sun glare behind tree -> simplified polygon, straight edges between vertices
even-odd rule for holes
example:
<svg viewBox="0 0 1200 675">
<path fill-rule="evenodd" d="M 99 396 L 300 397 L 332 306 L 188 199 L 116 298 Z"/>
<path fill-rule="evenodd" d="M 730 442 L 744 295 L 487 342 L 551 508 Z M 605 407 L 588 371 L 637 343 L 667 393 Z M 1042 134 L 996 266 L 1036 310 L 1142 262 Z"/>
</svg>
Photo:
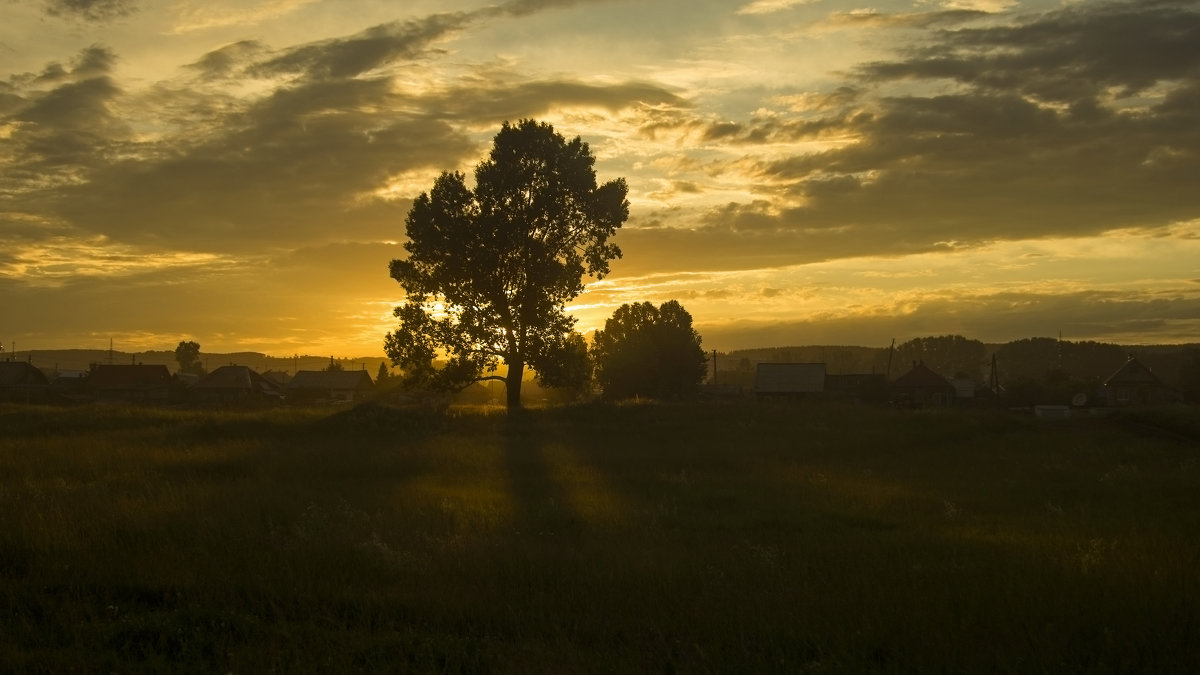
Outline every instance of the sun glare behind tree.
<svg viewBox="0 0 1200 675">
<path fill-rule="evenodd" d="M 598 186 L 589 145 L 577 137 L 569 142 L 548 124 L 524 119 L 514 126 L 506 122 L 495 138 L 490 156 L 475 168 L 475 189 L 468 188 L 462 172 L 443 172 L 429 192 L 420 194 L 406 218 L 406 258 L 391 261 L 390 274 L 405 289 L 406 301 L 394 311 L 401 324 L 386 336 L 385 349 L 393 364 L 403 369 L 410 384 L 445 390 L 459 389 L 484 379 L 504 381 L 508 409 L 521 407 L 521 383 L 526 366 L 545 378 L 562 379 L 563 353 L 573 349 L 575 319 L 565 312 L 565 304 L 584 291 L 584 277 L 603 278 L 609 271 L 609 262 L 622 254 L 609 240 L 628 217 L 627 185 L 621 177 Z M 503 362 L 508 368 L 505 376 L 495 374 Z"/>
</svg>

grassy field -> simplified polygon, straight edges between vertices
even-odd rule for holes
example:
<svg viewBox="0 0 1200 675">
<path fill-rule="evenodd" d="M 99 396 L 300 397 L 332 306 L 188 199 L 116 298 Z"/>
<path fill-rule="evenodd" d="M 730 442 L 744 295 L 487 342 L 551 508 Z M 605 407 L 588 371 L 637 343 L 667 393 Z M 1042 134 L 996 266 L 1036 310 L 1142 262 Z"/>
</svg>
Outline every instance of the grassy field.
<svg viewBox="0 0 1200 675">
<path fill-rule="evenodd" d="M 1053 422 L 1000 412 L 905 412 L 804 403 L 799 405 L 624 405 L 531 410 L 513 419 L 484 409 L 426 413 L 368 406 L 340 412 L 280 410 L 252 413 L 110 408 L 0 408 L 0 672 L 698 672 L 1200 672 L 1200 419 L 1193 408 Z"/>
</svg>

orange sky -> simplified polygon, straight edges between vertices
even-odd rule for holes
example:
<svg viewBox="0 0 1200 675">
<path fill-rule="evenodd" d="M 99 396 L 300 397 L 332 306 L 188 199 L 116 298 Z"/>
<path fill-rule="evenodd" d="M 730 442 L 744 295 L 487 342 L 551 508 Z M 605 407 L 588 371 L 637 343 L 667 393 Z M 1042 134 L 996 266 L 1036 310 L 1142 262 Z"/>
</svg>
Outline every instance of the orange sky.
<svg viewBox="0 0 1200 675">
<path fill-rule="evenodd" d="M 570 307 L 583 330 L 598 326 L 623 302 L 679 300 L 692 313 L 706 349 L 828 343 L 885 346 L 893 339 L 955 333 L 991 342 L 1048 335 L 1126 343 L 1200 341 L 1200 11 L 1194 1 L 926 0 L 875 2 L 870 10 L 843 0 L 394 2 L 359 0 L 46 0 L 5 4 L 0 45 L 0 341 L 24 349 L 83 348 L 166 349 L 193 338 L 207 351 L 376 355 L 402 295 L 386 264 L 402 253 L 404 215 L 443 169 L 470 172 L 505 119 L 537 118 L 592 145 L 600 182 L 623 176 L 630 186 L 631 217 L 615 239 L 626 255 Z"/>
</svg>

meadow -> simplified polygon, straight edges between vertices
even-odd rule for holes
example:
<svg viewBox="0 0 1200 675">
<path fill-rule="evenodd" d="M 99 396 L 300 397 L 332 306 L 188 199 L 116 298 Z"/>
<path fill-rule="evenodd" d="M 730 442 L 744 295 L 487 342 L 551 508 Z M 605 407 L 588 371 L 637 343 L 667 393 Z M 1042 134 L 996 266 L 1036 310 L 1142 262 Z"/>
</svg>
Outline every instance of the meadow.
<svg viewBox="0 0 1200 675">
<path fill-rule="evenodd" d="M 1000 411 L 904 411 L 804 401 L 798 404 L 592 405 L 528 410 L 519 415 L 465 407 L 438 413 L 367 405 L 345 410 L 208 411 L 90 406 L 70 409 L 0 406 L 0 672 L 278 672 L 617 673 L 795 672 L 1200 673 L 1200 417 L 1195 409 L 1154 410 L 1052 422 Z"/>
</svg>

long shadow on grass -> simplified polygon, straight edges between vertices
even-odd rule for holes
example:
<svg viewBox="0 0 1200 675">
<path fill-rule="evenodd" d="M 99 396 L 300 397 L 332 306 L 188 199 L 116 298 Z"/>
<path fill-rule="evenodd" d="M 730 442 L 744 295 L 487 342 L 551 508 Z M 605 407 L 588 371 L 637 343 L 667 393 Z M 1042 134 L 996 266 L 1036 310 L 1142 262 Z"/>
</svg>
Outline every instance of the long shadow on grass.
<svg viewBox="0 0 1200 675">
<path fill-rule="evenodd" d="M 564 491 L 552 475 L 544 453 L 547 441 L 551 439 L 547 426 L 538 414 L 531 412 L 521 412 L 512 415 L 506 420 L 501 432 L 505 465 L 514 504 L 514 526 L 519 531 L 538 534 L 555 534 L 579 524 L 579 517 L 571 508 Z"/>
<path fill-rule="evenodd" d="M 681 505 L 679 500 L 696 494 L 697 481 L 703 484 L 702 492 L 716 518 L 736 495 L 721 485 L 737 485 L 738 479 L 747 469 L 748 458 L 737 446 L 746 442 L 745 431 L 736 428 L 740 418 L 737 413 L 727 416 L 733 428 L 722 428 L 703 407 L 649 404 L 583 406 L 561 412 L 555 419 L 559 423 L 549 426 L 547 434 L 599 476 L 598 485 L 615 492 L 634 522 L 648 520 L 660 525 L 673 520 Z"/>
</svg>

